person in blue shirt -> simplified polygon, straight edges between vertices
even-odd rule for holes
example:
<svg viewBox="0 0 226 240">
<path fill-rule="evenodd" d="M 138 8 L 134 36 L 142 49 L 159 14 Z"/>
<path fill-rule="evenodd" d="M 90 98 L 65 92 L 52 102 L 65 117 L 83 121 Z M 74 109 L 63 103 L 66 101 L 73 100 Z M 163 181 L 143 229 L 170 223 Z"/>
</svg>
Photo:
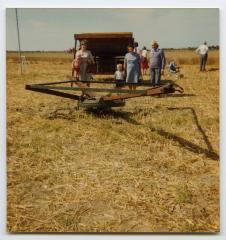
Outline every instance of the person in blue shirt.
<svg viewBox="0 0 226 240">
<path fill-rule="evenodd" d="M 129 83 L 129 89 L 134 90 L 136 89 L 136 84 L 137 82 L 138 84 L 141 73 L 140 68 L 140 58 L 139 54 L 137 54 L 134 50 L 133 46 L 129 46 L 128 48 L 128 52 L 125 56 L 124 61 L 124 68 L 126 72 L 126 82 Z"/>
<path fill-rule="evenodd" d="M 159 46 L 157 42 L 155 41 L 153 41 L 152 44 L 152 48 L 150 54 L 150 62 L 149 66 L 150 66 L 150 79 L 153 86 L 158 85 L 160 85 L 161 77 L 161 73 L 162 75 L 164 74 L 164 70 L 166 61 L 164 51 L 161 49 L 159 49 Z"/>
</svg>

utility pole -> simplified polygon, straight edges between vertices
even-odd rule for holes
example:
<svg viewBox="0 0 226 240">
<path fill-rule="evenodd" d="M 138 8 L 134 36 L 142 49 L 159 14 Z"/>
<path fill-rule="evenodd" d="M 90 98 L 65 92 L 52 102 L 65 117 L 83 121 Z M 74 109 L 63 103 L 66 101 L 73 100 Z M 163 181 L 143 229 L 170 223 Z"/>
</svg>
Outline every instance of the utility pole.
<svg viewBox="0 0 226 240">
<path fill-rule="evenodd" d="M 21 76 L 23 72 L 22 64 L 21 55 L 20 37 L 19 29 L 18 18 L 17 8 L 15 9 L 16 15 L 17 29 L 18 40 L 19 52 L 19 60 L 20 66 Z"/>
</svg>

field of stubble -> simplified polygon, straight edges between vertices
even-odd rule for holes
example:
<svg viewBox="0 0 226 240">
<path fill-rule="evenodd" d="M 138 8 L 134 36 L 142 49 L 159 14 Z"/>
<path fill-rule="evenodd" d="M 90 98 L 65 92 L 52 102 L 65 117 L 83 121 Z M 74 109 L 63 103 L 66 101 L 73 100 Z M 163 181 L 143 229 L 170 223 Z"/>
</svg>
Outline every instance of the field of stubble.
<svg viewBox="0 0 226 240">
<path fill-rule="evenodd" d="M 35 53 L 27 56 L 28 62 L 25 74 L 21 77 L 19 73 L 19 67 L 14 54 L 7 54 L 7 152 L 8 156 L 7 169 L 7 231 L 12 232 L 219 232 L 219 220 L 219 76 L 218 51 L 210 51 L 207 71 L 201 74 L 198 69 L 197 56 L 191 51 L 171 51 L 165 53 L 168 59 L 176 58 L 181 66 L 181 73 L 185 76 L 178 81 L 166 73 L 162 80 L 174 80 L 185 89 L 185 94 L 161 97 L 142 97 L 128 100 L 125 107 L 104 113 L 90 112 L 76 109 L 76 101 L 39 93 L 26 91 L 23 86 L 27 83 L 33 83 L 65 80 L 70 73 L 70 61 L 72 56 L 65 53 Z"/>
</svg>

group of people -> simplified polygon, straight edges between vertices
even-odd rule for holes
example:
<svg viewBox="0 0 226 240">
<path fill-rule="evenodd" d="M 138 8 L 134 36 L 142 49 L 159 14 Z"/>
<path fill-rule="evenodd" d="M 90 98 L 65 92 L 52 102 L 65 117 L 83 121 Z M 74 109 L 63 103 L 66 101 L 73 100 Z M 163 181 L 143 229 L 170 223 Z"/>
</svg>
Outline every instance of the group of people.
<svg viewBox="0 0 226 240">
<path fill-rule="evenodd" d="M 143 72 L 144 75 L 146 68 L 150 67 L 151 84 L 155 85 L 159 85 L 160 83 L 161 74 L 163 73 L 165 65 L 165 57 L 164 52 L 161 48 L 160 50 L 158 44 L 155 40 L 152 44 L 152 48 L 150 54 L 150 58 L 149 67 L 148 65 L 147 54 L 147 50 L 145 46 L 141 51 L 138 50 L 138 46 L 134 45 L 128 46 L 128 52 L 124 58 L 124 65 L 120 64 L 117 64 L 117 69 L 115 73 L 115 80 L 118 81 L 118 87 L 121 81 L 126 81 L 129 85 L 129 89 L 135 89 L 136 85 L 135 84 L 139 82 Z M 81 41 L 80 49 L 76 53 L 75 58 L 72 63 L 72 76 L 73 76 L 82 81 L 89 81 L 90 77 L 89 66 L 94 64 L 94 59 L 91 53 L 87 48 L 87 41 Z"/>
<path fill-rule="evenodd" d="M 163 73 L 166 61 L 165 58 L 164 52 L 161 48 L 160 50 L 158 44 L 155 40 L 152 44 L 152 48 L 150 53 L 150 57 L 149 64 L 148 63 L 147 50 L 145 46 L 142 50 L 142 51 L 139 50 L 137 45 L 128 47 L 128 52 L 125 56 L 124 61 L 124 67 L 125 71 L 124 73 L 122 64 L 118 64 L 117 66 L 117 70 L 115 73 L 115 78 L 116 82 L 122 81 L 125 79 L 129 86 L 129 89 L 135 90 L 136 88 L 136 83 L 138 83 L 139 82 L 142 75 L 145 74 L 146 68 L 147 70 L 150 66 L 150 78 L 152 85 L 160 85 L 161 74 Z"/>
<path fill-rule="evenodd" d="M 121 87 L 123 82 L 126 81 L 128 83 L 129 89 L 134 90 L 136 89 L 136 84 L 140 81 L 142 77 L 146 72 L 149 67 L 150 71 L 150 81 L 153 86 L 160 85 L 161 77 L 164 73 L 164 69 L 166 64 L 166 60 L 164 52 L 159 46 L 157 42 L 153 41 L 151 46 L 151 50 L 149 54 L 149 60 L 148 57 L 148 53 L 146 47 L 145 47 L 140 51 L 137 43 L 128 47 L 128 51 L 124 58 L 124 64 L 117 64 L 115 73 L 116 87 Z M 89 66 L 95 63 L 93 57 L 91 53 L 87 48 L 87 41 L 83 40 L 81 43 L 80 50 L 77 51 L 75 58 L 72 63 L 72 75 L 78 79 L 82 81 L 90 81 L 90 76 Z M 208 49 L 207 44 L 205 41 L 204 44 L 199 46 L 199 48 L 195 51 L 200 54 L 200 71 L 205 71 L 205 66 L 207 59 L 208 53 Z M 176 71 L 176 65 L 174 61 L 168 66 L 172 71 Z"/>
</svg>

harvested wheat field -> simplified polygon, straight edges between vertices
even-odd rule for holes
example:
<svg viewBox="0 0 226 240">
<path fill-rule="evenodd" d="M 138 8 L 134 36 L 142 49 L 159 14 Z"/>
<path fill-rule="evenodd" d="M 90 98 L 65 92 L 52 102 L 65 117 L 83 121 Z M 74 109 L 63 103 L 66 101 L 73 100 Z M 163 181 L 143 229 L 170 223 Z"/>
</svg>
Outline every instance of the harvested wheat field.
<svg viewBox="0 0 226 240">
<path fill-rule="evenodd" d="M 126 106 L 106 112 L 88 112 L 82 109 L 77 110 L 77 101 L 24 90 L 25 84 L 66 80 L 71 71 L 70 67 L 71 55 L 64 53 L 34 53 L 27 56 L 26 73 L 21 77 L 19 73 L 19 65 L 14 54 L 7 54 L 7 147 L 8 157 L 7 174 L 8 180 L 7 184 L 8 220 L 7 231 L 12 232 L 219 232 L 219 225 L 219 55 L 218 51 L 210 51 L 206 72 L 199 72 L 197 55 L 192 51 L 165 51 L 168 59 L 175 58 L 180 65 L 183 78 L 176 79 L 166 73 L 162 80 L 173 80 L 185 89 L 184 95 L 178 94 L 159 97 L 141 97 L 127 100 Z"/>
</svg>

